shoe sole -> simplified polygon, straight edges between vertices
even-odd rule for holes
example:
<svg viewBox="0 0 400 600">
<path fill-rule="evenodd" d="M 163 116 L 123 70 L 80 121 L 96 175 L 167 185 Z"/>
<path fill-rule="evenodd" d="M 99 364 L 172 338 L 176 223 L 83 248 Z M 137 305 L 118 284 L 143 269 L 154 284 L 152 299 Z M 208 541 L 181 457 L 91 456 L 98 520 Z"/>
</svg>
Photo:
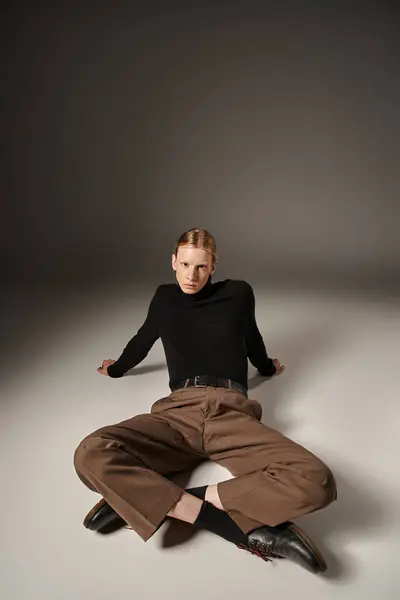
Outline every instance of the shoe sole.
<svg viewBox="0 0 400 600">
<path fill-rule="evenodd" d="M 308 549 L 316 558 L 319 564 L 319 566 L 322 572 L 327 571 L 327 565 L 321 553 L 314 543 L 302 529 L 297 525 L 291 523 L 287 528 L 294 532 L 298 536 Z"/>
<path fill-rule="evenodd" d="M 105 501 L 103 497 L 93 508 L 92 508 L 86 516 L 83 522 L 84 527 L 90 529 L 89 525 L 92 519 L 97 512 L 104 506 L 106 502 Z"/>
</svg>

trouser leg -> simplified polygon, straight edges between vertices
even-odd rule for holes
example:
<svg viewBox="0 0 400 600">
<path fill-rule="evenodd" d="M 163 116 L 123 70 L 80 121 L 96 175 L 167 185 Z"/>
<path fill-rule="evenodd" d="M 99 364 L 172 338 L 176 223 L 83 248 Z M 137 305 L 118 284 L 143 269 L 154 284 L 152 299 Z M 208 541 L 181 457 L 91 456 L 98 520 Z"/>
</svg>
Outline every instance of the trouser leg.
<svg viewBox="0 0 400 600">
<path fill-rule="evenodd" d="M 218 493 L 223 507 L 245 533 L 265 524 L 273 526 L 325 507 L 336 499 L 336 485 L 332 472 L 320 459 L 300 445 L 273 429 L 261 423 L 261 404 L 231 390 L 218 389 L 205 425 L 205 450 L 210 459 L 225 467 L 234 475 L 233 479 L 218 484 Z"/>
<path fill-rule="evenodd" d="M 142 414 L 117 424 L 100 428 L 83 439 L 74 453 L 74 463 L 77 474 L 88 488 L 101 494 L 111 506 L 146 542 L 162 523 L 171 508 L 179 499 L 184 490 L 169 479 L 180 472 L 191 469 L 199 463 L 199 458 L 181 433 L 164 419 L 152 414 Z"/>
</svg>

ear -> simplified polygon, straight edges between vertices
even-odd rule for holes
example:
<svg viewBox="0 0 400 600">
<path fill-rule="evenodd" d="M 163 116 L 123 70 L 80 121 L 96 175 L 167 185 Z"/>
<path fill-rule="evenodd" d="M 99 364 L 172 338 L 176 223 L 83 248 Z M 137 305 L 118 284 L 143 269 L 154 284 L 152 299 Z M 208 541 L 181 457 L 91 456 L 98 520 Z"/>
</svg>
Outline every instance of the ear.
<svg viewBox="0 0 400 600">
<path fill-rule="evenodd" d="M 177 271 L 176 262 L 177 259 L 174 253 L 172 255 L 172 266 L 173 270 Z"/>
</svg>

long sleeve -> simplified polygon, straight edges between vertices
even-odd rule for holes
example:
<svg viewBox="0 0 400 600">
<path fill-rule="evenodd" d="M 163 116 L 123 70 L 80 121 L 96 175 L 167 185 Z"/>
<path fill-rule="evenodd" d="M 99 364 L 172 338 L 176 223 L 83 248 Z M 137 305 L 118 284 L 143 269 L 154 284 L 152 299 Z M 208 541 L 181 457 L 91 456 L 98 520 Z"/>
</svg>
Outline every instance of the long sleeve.
<svg viewBox="0 0 400 600">
<path fill-rule="evenodd" d="M 249 317 L 249 321 L 246 338 L 247 355 L 251 363 L 258 371 L 261 375 L 269 377 L 274 375 L 276 373 L 276 369 L 271 358 L 269 359 L 263 339 L 257 325 L 255 315 L 255 296 L 252 288 L 249 284 L 249 295 L 247 300 L 248 304 Z"/>
<path fill-rule="evenodd" d="M 107 368 L 108 375 L 113 378 L 122 377 L 124 373 L 138 364 L 145 358 L 159 336 L 159 331 L 157 309 L 158 292 L 160 288 L 157 288 L 149 307 L 146 319 L 134 337 L 128 342 L 118 360 Z"/>
</svg>

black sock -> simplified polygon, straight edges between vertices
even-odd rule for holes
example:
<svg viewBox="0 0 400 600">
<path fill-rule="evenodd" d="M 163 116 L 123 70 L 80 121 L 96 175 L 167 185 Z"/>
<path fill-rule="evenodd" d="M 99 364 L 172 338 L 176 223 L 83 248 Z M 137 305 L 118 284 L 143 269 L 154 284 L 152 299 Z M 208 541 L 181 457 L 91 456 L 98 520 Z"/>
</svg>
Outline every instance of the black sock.
<svg viewBox="0 0 400 600">
<path fill-rule="evenodd" d="M 227 513 L 217 508 L 212 504 L 204 500 L 198 516 L 194 523 L 196 527 L 208 530 L 233 543 L 238 544 L 247 542 L 247 536 L 231 518 Z"/>
<path fill-rule="evenodd" d="M 206 486 L 203 486 L 187 489 L 185 491 L 190 494 L 195 496 L 203 500 L 205 499 L 205 496 L 208 485 L 204 485 Z"/>
</svg>

